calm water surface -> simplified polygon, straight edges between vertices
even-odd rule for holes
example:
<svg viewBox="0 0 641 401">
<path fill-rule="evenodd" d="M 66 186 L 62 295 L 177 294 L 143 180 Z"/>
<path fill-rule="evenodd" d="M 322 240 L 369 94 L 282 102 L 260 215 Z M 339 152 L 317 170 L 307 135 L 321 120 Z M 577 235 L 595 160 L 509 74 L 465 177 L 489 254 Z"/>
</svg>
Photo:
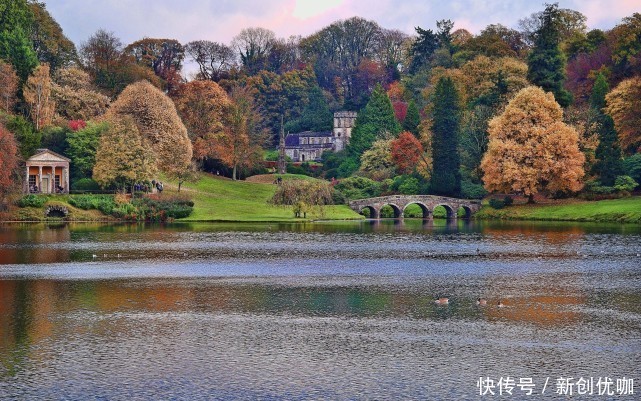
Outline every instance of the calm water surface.
<svg viewBox="0 0 641 401">
<path fill-rule="evenodd" d="M 557 378 L 595 378 L 604 377 L 634 379 L 634 394 L 622 396 L 581 396 L 575 399 L 641 399 L 641 226 L 522 223 L 476 223 L 410 220 L 403 222 L 324 223 L 293 225 L 266 224 L 120 225 L 0 225 L 0 400 L 37 400 L 358 399 L 527 399 L 517 386 L 510 395 L 479 396 L 478 378 L 531 378 L 535 386 L 533 399 L 568 399 L 555 393 Z M 435 297 L 449 297 L 450 305 L 435 305 Z M 476 306 L 477 297 L 487 298 L 488 306 Z"/>
</svg>

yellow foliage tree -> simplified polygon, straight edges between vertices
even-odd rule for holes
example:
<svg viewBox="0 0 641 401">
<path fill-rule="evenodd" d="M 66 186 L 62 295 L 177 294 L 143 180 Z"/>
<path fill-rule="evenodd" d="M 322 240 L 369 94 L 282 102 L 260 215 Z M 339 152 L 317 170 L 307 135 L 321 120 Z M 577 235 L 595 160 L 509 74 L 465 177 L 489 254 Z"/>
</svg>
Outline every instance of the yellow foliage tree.
<svg viewBox="0 0 641 401">
<path fill-rule="evenodd" d="M 510 193 L 521 193 L 527 196 L 533 201 L 533 196 L 539 192 L 578 191 L 582 186 L 584 155 L 579 149 L 579 136 L 576 130 L 563 122 L 563 111 L 556 101 L 552 93 L 546 93 L 540 88 L 532 86 L 520 90 L 506 107 L 504 112 L 490 121 L 488 150 L 482 160 L 481 167 L 484 173 L 483 179 L 487 190 Z"/>
<path fill-rule="evenodd" d="M 28 103 L 31 118 L 35 125 L 36 130 L 39 130 L 46 126 L 50 125 L 53 118 L 55 108 L 55 104 L 52 97 L 52 85 L 50 77 L 50 70 L 48 64 L 40 64 L 27 80 L 23 88 L 24 99 Z"/>
<path fill-rule="evenodd" d="M 93 119 L 104 114 L 109 106 L 110 100 L 107 96 L 101 94 L 92 86 L 90 76 L 82 70 L 76 67 L 58 69 L 54 75 L 54 81 L 52 85 L 52 95 L 55 101 L 57 118 L 65 120 L 88 120 Z"/>
<path fill-rule="evenodd" d="M 123 190 L 128 186 L 137 182 L 150 181 L 156 173 L 154 157 L 148 148 L 143 145 L 143 141 L 132 116 L 126 116 L 116 117 L 109 121 L 109 129 L 102 135 L 100 144 L 96 153 L 96 161 L 93 171 L 93 179 L 100 184 L 103 188 L 112 184 Z"/>
<path fill-rule="evenodd" d="M 641 150 L 641 78 L 639 76 L 622 81 L 613 91 L 606 95 L 606 103 L 605 112 L 613 118 L 618 134 L 620 144 L 623 149 L 630 150 Z"/>
<path fill-rule="evenodd" d="M 155 157 L 158 169 L 172 176 L 176 176 L 187 170 L 191 169 L 192 145 L 187 134 L 187 130 L 181 120 L 171 99 L 160 90 L 147 81 L 140 81 L 126 87 L 118 97 L 111 105 L 105 116 L 107 120 L 112 120 L 125 115 L 131 116 L 142 138 L 142 144 L 153 152 Z"/>
</svg>

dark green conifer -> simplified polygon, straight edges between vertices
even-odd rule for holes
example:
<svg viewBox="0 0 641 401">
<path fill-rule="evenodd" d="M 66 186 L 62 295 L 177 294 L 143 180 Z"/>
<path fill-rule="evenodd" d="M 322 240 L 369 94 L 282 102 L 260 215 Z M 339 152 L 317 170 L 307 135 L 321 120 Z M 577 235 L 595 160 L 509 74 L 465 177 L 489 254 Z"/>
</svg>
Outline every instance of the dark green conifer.
<svg viewBox="0 0 641 401">
<path fill-rule="evenodd" d="M 460 108 L 458 94 L 451 78 L 443 76 L 438 82 L 435 89 L 434 100 L 432 134 L 433 132 L 432 142 L 433 170 L 431 180 L 431 192 L 439 195 L 456 196 L 460 193 L 461 179 L 460 170 L 460 158 L 457 147 L 460 119 Z"/>
<path fill-rule="evenodd" d="M 572 95 L 562 87 L 566 76 L 565 73 L 566 59 L 559 46 L 560 40 L 560 31 L 559 26 L 561 19 L 561 15 L 557 4 L 548 4 L 541 16 L 541 26 L 535 33 L 535 41 L 534 46 L 528 57 L 528 80 L 534 84 L 540 87 L 547 92 L 552 92 L 556 100 L 562 107 L 566 107 L 570 105 L 572 101 Z"/>
<path fill-rule="evenodd" d="M 597 161 L 594 166 L 592 172 L 598 175 L 601 183 L 606 186 L 613 186 L 617 176 L 623 174 L 622 156 L 618 141 L 613 119 L 603 111 L 605 104 L 605 97 L 609 90 L 607 80 L 603 74 L 599 73 L 594 84 L 590 100 L 591 107 L 597 112 L 597 119 L 599 140 L 599 144 L 595 153 Z"/>
<path fill-rule="evenodd" d="M 404 119 L 402 128 L 405 131 L 411 132 L 413 134 L 418 138 L 419 134 L 420 114 L 415 102 L 413 100 L 409 103 L 408 107 L 405 119 Z"/>
</svg>

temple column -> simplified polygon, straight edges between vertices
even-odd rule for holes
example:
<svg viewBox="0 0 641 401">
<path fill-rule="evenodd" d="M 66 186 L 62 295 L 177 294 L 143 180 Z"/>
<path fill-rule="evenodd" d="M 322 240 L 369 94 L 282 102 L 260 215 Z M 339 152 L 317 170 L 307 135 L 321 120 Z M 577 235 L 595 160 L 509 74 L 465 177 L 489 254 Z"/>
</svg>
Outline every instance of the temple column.
<svg viewBox="0 0 641 401">
<path fill-rule="evenodd" d="M 37 179 L 38 185 L 38 189 L 41 193 L 42 191 L 42 165 L 39 165 L 38 168 L 38 181 Z"/>
<path fill-rule="evenodd" d="M 70 193 L 69 180 L 69 169 L 65 167 L 63 167 L 63 174 L 65 186 L 65 193 Z"/>
<path fill-rule="evenodd" d="M 28 164 L 26 167 L 26 193 L 30 193 L 29 175 L 30 166 Z"/>
</svg>

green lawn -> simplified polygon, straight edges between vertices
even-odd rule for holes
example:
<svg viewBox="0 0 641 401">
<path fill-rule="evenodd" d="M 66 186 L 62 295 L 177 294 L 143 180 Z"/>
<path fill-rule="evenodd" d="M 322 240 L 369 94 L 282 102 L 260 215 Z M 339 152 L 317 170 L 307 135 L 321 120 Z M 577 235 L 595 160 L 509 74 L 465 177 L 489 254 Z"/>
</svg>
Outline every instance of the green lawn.
<svg viewBox="0 0 641 401">
<path fill-rule="evenodd" d="M 610 222 L 633 223 L 641 223 L 641 197 L 635 197 L 598 201 L 577 201 L 560 205 L 516 205 L 497 210 L 485 205 L 482 210 L 476 214 L 476 218 L 485 219 L 537 220 Z"/>
<path fill-rule="evenodd" d="M 179 221 L 299 221 L 302 219 L 295 219 L 290 207 L 275 206 L 268 203 L 274 193 L 276 188 L 274 184 L 255 183 L 242 181 L 235 181 L 202 173 L 197 183 L 183 183 L 183 191 L 193 196 L 194 204 L 194 212 L 188 217 Z M 308 219 L 359 219 L 363 217 L 352 211 L 348 206 L 342 205 L 324 207 L 324 213 L 316 212 L 307 215 Z"/>
</svg>

